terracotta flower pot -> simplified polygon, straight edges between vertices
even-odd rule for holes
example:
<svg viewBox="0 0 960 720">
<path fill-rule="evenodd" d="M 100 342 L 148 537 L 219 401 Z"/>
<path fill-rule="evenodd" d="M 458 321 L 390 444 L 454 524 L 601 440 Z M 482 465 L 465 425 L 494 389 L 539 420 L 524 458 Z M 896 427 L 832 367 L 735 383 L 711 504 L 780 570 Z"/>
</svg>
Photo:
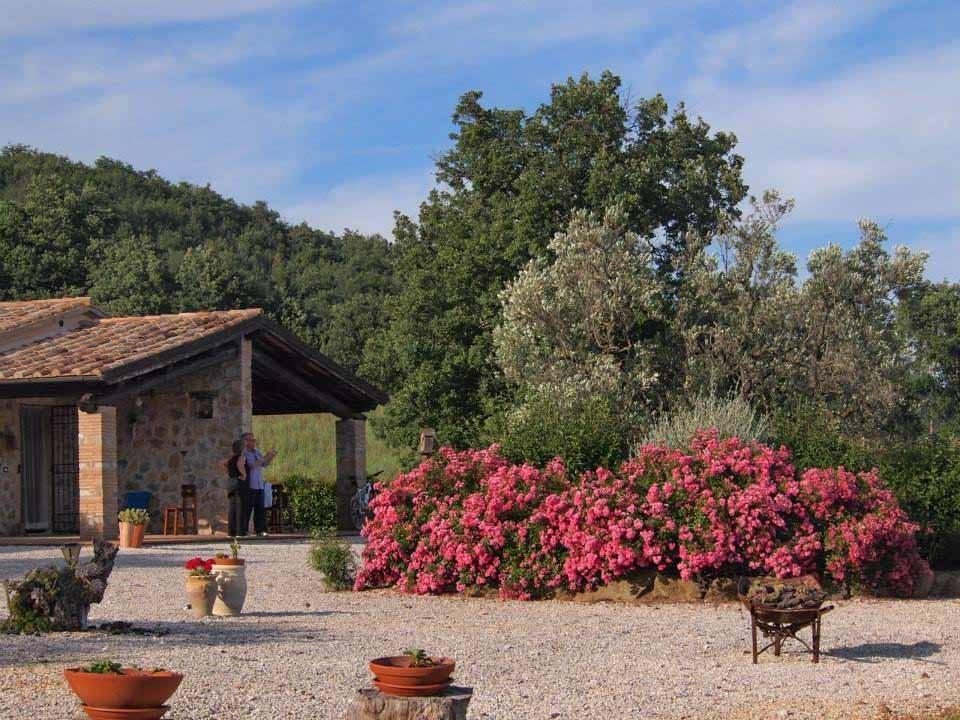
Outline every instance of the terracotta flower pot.
<svg viewBox="0 0 960 720">
<path fill-rule="evenodd" d="M 186 594 L 194 617 L 201 618 L 211 614 L 217 591 L 217 582 L 215 577 L 188 576 L 186 582 Z"/>
<path fill-rule="evenodd" d="M 370 661 L 369 666 L 376 679 L 374 683 L 384 694 L 402 696 L 427 696 L 439 694 L 449 685 L 451 675 L 455 667 L 455 661 L 450 658 L 431 658 L 435 664 L 430 666 L 416 667 L 411 665 L 411 658 L 407 656 L 393 656 L 380 658 Z"/>
<path fill-rule="evenodd" d="M 233 558 L 229 557 L 225 558 L 221 557 L 215 557 L 214 562 L 215 566 L 241 566 L 245 565 L 245 560 L 241 558 Z"/>
<path fill-rule="evenodd" d="M 141 548 L 146 528 L 146 524 L 136 524 L 120 521 L 120 537 L 119 544 L 121 548 Z"/>
<path fill-rule="evenodd" d="M 159 708 L 173 695 L 183 679 L 183 674 L 169 671 L 144 671 L 125 668 L 118 674 L 85 672 L 76 668 L 64 669 L 64 675 L 70 687 L 84 705 L 97 709 L 134 708 Z"/>
<path fill-rule="evenodd" d="M 241 614 L 247 590 L 247 584 L 245 576 L 245 567 L 241 559 L 238 564 L 227 564 L 221 559 L 217 559 L 213 566 L 212 571 L 216 578 L 216 594 L 212 609 L 212 614 L 218 616 L 235 616 Z"/>
<path fill-rule="evenodd" d="M 170 705 L 164 705 L 148 708 L 101 708 L 85 705 L 80 705 L 84 711 L 91 720 L 158 720 L 170 709 Z"/>
</svg>

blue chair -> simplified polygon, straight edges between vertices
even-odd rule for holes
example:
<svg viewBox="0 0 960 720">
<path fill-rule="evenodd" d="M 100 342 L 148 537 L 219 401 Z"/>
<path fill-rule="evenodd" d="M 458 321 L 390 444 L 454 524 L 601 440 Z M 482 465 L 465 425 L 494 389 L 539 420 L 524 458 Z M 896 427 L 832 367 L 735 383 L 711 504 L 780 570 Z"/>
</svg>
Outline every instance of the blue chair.
<svg viewBox="0 0 960 720">
<path fill-rule="evenodd" d="M 130 491 L 125 494 L 123 509 L 140 509 L 147 510 L 153 493 L 146 491 Z"/>
</svg>

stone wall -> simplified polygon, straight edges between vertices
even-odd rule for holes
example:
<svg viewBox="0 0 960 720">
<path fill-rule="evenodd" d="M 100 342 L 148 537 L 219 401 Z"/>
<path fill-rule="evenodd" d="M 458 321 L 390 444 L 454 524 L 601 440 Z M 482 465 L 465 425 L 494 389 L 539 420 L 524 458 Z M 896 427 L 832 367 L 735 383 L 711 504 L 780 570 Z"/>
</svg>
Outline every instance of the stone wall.
<svg viewBox="0 0 960 720">
<path fill-rule="evenodd" d="M 162 532 L 164 506 L 180 506 L 180 484 L 196 484 L 199 533 L 227 532 L 227 476 L 220 462 L 230 454 L 232 443 L 249 423 L 251 394 L 243 388 L 244 363 L 249 361 L 249 353 L 241 353 L 240 357 L 207 369 L 118 404 L 118 468 L 121 500 L 126 491 L 146 490 L 151 492 L 149 533 Z M 212 412 L 212 418 L 197 417 L 205 404 Z"/>
<path fill-rule="evenodd" d="M 20 460 L 20 433 L 19 404 L 17 400 L 0 400 L 0 535 L 11 535 L 20 533 L 21 495 L 21 482 L 19 470 Z M 9 447 L 8 436 L 13 440 L 14 448 Z"/>
</svg>

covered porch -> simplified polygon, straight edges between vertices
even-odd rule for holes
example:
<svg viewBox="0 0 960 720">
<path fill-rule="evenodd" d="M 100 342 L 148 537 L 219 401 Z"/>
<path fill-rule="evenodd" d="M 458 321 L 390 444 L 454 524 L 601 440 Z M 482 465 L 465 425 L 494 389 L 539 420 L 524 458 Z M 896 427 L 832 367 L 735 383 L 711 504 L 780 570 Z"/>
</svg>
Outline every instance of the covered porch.
<svg viewBox="0 0 960 720">
<path fill-rule="evenodd" d="M 179 505 L 181 485 L 196 487 L 199 534 L 208 536 L 226 532 L 227 476 L 219 462 L 230 454 L 231 443 L 252 429 L 253 415 L 330 413 L 336 416 L 336 474 L 338 525 L 349 529 L 349 500 L 366 475 L 366 412 L 387 401 L 386 395 L 308 346 L 254 309 L 135 318 L 93 318 L 66 332 L 58 332 L 0 352 L 0 494 L 9 497 L 7 518 L 0 518 L 0 535 L 115 538 L 118 531 L 117 514 L 128 491 L 150 492 L 151 534 L 159 531 L 163 508 Z"/>
</svg>

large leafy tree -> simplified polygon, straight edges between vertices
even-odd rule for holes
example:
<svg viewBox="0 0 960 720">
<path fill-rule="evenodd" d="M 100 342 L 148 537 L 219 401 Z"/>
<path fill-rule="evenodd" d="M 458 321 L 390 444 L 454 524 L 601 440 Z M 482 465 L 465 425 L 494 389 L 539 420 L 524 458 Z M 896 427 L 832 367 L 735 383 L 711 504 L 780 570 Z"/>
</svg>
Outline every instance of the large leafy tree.
<svg viewBox="0 0 960 720">
<path fill-rule="evenodd" d="M 689 233 L 709 233 L 723 217 L 734 213 L 746 190 L 741 178 L 742 159 L 732 151 L 737 138 L 689 117 L 681 104 L 672 111 L 660 95 L 626 107 L 620 93 L 620 79 L 606 71 L 596 80 L 586 75 L 552 87 L 550 100 L 530 115 L 522 110 L 485 107 L 480 92 L 465 93 L 454 112 L 453 147 L 436 161 L 439 186 L 421 206 L 418 221 L 399 216 L 396 228 L 397 271 L 404 288 L 387 302 L 388 328 L 367 354 L 365 367 L 392 391 L 393 399 L 384 424 L 389 440 L 402 447 L 414 442 L 419 424 L 435 425 L 443 441 L 464 447 L 481 439 L 485 421 L 502 398 L 506 389 L 493 361 L 492 331 L 500 314 L 500 289 L 532 258 L 545 253 L 551 237 L 566 226 L 574 210 L 602 213 L 612 204 L 623 203 L 626 227 L 651 248 L 659 272 L 673 279 Z"/>
</svg>

